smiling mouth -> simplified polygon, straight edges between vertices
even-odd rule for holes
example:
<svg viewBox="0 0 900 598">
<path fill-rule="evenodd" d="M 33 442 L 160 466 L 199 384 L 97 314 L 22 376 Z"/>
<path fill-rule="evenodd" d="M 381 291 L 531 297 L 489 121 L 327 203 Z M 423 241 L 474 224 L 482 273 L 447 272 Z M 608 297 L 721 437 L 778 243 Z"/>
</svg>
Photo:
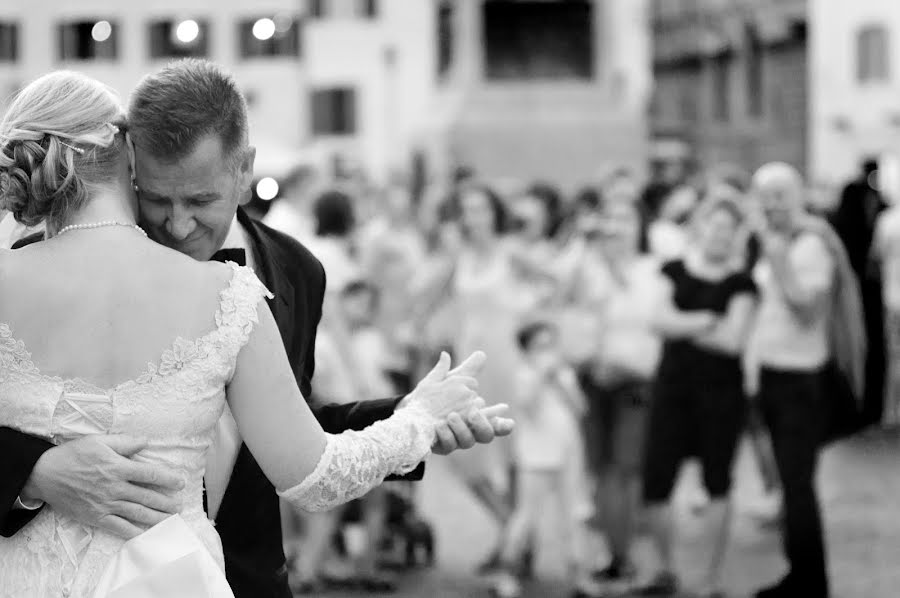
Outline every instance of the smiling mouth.
<svg viewBox="0 0 900 598">
<path fill-rule="evenodd" d="M 165 238 L 168 239 L 170 245 L 177 247 L 182 247 L 190 245 L 201 238 L 202 238 L 203 234 L 193 234 L 183 239 L 178 239 L 167 233 L 166 232 Z"/>
</svg>

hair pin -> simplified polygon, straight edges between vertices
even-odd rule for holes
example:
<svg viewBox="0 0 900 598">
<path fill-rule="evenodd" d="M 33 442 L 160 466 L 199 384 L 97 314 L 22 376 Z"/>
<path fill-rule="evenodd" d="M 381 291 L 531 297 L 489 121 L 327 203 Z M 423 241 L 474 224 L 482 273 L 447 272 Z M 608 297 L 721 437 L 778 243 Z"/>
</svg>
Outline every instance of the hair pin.
<svg viewBox="0 0 900 598">
<path fill-rule="evenodd" d="M 59 139 L 59 143 L 65 146 L 82 155 L 85 153 L 85 149 L 77 147 L 66 143 Z"/>
</svg>

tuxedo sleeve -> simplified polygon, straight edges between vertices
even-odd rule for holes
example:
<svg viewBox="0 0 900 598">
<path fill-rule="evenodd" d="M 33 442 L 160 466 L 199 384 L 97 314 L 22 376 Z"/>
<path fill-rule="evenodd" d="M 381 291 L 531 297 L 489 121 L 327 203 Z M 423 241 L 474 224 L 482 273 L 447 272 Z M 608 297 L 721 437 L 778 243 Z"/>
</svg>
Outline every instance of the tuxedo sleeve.
<svg viewBox="0 0 900 598">
<path fill-rule="evenodd" d="M 304 397 L 310 398 L 312 386 L 311 382 L 315 371 L 315 347 L 318 327 L 321 322 L 325 290 L 327 283 L 326 273 L 323 266 L 317 262 L 319 274 L 319 283 L 314 289 L 315 294 L 310 304 L 308 315 L 311 326 L 311 331 L 307 338 L 307 344 L 298 382 Z"/>
<path fill-rule="evenodd" d="M 31 510 L 13 508 L 25 485 L 37 460 L 54 445 L 44 439 L 32 436 L 10 428 L 0 428 L 0 454 L 4 455 L 0 461 L 0 536 L 9 537 L 16 533 L 36 516 L 40 509 Z"/>
<path fill-rule="evenodd" d="M 347 404 L 326 404 L 313 409 L 314 414 L 326 432 L 336 434 L 346 430 L 362 430 L 376 422 L 390 417 L 401 399 L 397 398 L 373 400 Z M 319 264 L 320 278 L 316 297 L 312 304 L 311 322 L 313 326 L 299 385 L 305 397 L 310 397 L 311 383 L 315 368 L 315 348 L 316 332 L 322 316 L 322 308 L 327 281 L 326 271 Z M 412 481 L 422 480 L 424 474 L 424 462 L 405 476 L 388 476 L 387 481 L 401 480 Z"/>
<path fill-rule="evenodd" d="M 391 417 L 402 397 L 383 399 L 344 404 L 330 404 L 321 406 L 314 409 L 314 414 L 326 432 L 336 434 L 346 430 L 362 430 L 376 422 Z M 403 476 L 389 476 L 386 481 L 404 480 L 409 481 L 418 481 L 423 478 L 425 466 L 422 462 L 417 468 Z"/>
</svg>

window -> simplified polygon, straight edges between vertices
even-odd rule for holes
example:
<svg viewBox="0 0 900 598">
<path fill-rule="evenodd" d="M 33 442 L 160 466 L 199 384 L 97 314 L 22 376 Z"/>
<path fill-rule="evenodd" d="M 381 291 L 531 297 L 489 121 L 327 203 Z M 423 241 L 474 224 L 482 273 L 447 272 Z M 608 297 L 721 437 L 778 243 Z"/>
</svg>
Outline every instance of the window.
<svg viewBox="0 0 900 598">
<path fill-rule="evenodd" d="M 17 24 L 8 22 L 0 22 L 0 62 L 16 62 L 18 58 L 18 28 Z"/>
<path fill-rule="evenodd" d="M 374 19 L 378 17 L 379 7 L 378 0 L 358 0 L 361 6 L 360 11 L 362 15 L 367 18 Z"/>
<path fill-rule="evenodd" d="M 698 100 L 695 87 L 690 86 L 682 88 L 679 100 L 679 116 L 682 121 L 692 123 L 698 121 Z"/>
<path fill-rule="evenodd" d="M 443 77 L 450 69 L 452 65 L 455 39 L 454 38 L 454 8 L 453 3 L 446 1 L 442 1 L 438 7 L 437 16 L 437 71 L 439 77 Z"/>
<path fill-rule="evenodd" d="M 889 80 L 889 44 L 888 33 L 884 27 L 876 25 L 863 27 L 857 35 L 857 77 L 860 83 L 875 82 L 883 82 Z"/>
<path fill-rule="evenodd" d="M 187 19 L 182 21 L 167 20 L 151 22 L 149 30 L 150 54 L 152 58 L 203 57 L 208 56 L 209 34 L 209 27 L 207 21 Z"/>
<path fill-rule="evenodd" d="M 356 94 L 353 88 L 333 88 L 313 91 L 312 100 L 312 131 L 314 135 L 353 135 L 356 131 Z"/>
<path fill-rule="evenodd" d="M 326 4 L 328 0 L 308 0 L 308 11 L 311 17 L 316 18 L 323 18 L 327 16 L 327 6 Z"/>
<path fill-rule="evenodd" d="M 300 56 L 299 27 L 299 20 L 289 15 L 280 14 L 273 17 L 265 17 L 243 20 L 239 24 L 240 51 L 242 58 L 267 57 L 281 56 L 296 57 Z"/>
<path fill-rule="evenodd" d="M 58 28 L 59 40 L 59 59 L 63 61 L 74 60 L 114 60 L 117 55 L 117 28 L 113 22 L 102 20 L 91 20 L 61 23 Z"/>
<path fill-rule="evenodd" d="M 486 66 L 485 72 L 488 79 L 499 80 L 566 79 L 588 79 L 593 77 L 594 65 L 594 49 L 593 2 L 586 0 L 568 0 L 564 2 L 549 2 L 542 0 L 488 0 L 483 5 L 483 18 Z"/>
<path fill-rule="evenodd" d="M 761 42 L 754 27 L 748 26 L 745 31 L 746 85 L 747 109 L 749 116 L 760 117 L 763 113 L 763 50 Z"/>
<path fill-rule="evenodd" d="M 713 94 L 712 103 L 712 115 L 715 120 L 723 122 L 727 122 L 730 118 L 731 107 L 730 104 L 730 76 L 731 56 L 727 53 L 723 53 L 713 57 L 711 66 L 712 90 Z"/>
</svg>

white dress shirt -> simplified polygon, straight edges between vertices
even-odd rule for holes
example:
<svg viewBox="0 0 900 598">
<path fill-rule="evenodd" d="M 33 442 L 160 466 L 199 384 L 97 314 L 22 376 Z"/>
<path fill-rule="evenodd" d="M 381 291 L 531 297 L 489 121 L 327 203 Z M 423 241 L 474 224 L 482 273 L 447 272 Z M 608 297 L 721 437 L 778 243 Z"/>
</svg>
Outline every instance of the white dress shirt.
<svg viewBox="0 0 900 598">
<path fill-rule="evenodd" d="M 243 442 L 236 422 L 227 403 L 217 425 L 217 433 L 207 454 L 207 463 L 205 475 L 205 482 L 207 499 L 208 518 L 214 521 L 220 507 L 241 447 Z M 235 218 L 221 249 L 242 249 L 246 251 L 247 266 L 256 271 L 256 258 L 247 232 Z"/>
<path fill-rule="evenodd" d="M 764 366 L 780 369 L 807 371 L 817 369 L 826 363 L 830 355 L 829 332 L 829 313 L 820 314 L 813 323 L 801 323 L 787 302 L 768 261 L 764 257 L 754 268 L 754 276 L 760 290 L 760 303 L 756 319 L 757 323 L 750 342 L 750 353 Z M 832 289 L 835 275 L 835 263 L 825 243 L 818 235 L 806 232 L 793 241 L 788 251 L 789 266 L 793 271 L 799 285 L 812 293 Z"/>
</svg>

